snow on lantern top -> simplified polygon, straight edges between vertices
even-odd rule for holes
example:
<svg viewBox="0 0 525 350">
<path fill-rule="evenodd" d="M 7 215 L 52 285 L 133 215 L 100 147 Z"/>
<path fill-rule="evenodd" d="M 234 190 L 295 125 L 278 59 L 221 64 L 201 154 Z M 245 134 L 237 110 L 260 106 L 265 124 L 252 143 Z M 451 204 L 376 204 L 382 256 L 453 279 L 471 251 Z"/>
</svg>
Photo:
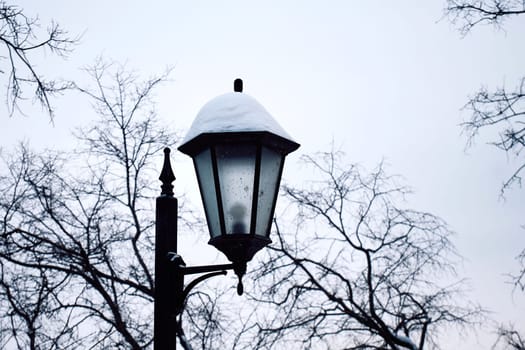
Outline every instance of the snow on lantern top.
<svg viewBox="0 0 525 350">
<path fill-rule="evenodd" d="M 246 94 L 242 93 L 242 80 L 238 79 L 235 82 L 235 92 L 227 93 L 214 98 L 204 105 L 198 113 L 180 147 L 179 150 L 191 156 L 202 149 L 202 143 L 208 143 L 218 137 L 224 139 L 234 135 L 261 135 L 266 134 L 272 139 L 278 139 L 282 151 L 286 154 L 300 147 L 258 101 Z"/>
</svg>

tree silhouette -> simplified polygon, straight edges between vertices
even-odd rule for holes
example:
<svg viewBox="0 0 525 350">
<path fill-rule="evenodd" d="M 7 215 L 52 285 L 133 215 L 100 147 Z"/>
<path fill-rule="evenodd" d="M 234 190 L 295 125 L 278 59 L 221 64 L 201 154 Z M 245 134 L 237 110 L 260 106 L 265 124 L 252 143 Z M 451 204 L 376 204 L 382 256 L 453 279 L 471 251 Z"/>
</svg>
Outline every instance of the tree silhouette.
<svg viewBox="0 0 525 350">
<path fill-rule="evenodd" d="M 99 62 L 88 70 L 95 84 L 93 88 L 77 87 L 92 103 L 99 119 L 95 124 L 77 135 L 85 146 L 71 153 L 51 152 L 35 153 L 23 144 L 13 156 L 4 158 L 6 172 L 0 176 L 0 268 L 1 348 L 45 349 L 145 349 L 152 343 L 152 316 L 154 288 L 153 265 L 154 244 L 152 198 L 158 194 L 156 179 L 158 175 L 156 154 L 165 147 L 176 142 L 176 138 L 158 123 L 151 99 L 152 92 L 166 78 L 166 74 L 142 81 L 119 66 Z"/>
<path fill-rule="evenodd" d="M 469 146 L 480 133 L 486 131 L 491 131 L 499 135 L 489 143 L 506 153 L 509 158 L 515 159 L 518 163 L 512 174 L 505 180 L 501 188 L 502 195 L 514 186 L 521 186 L 522 177 L 525 170 L 525 77 L 520 77 L 514 88 L 501 87 L 491 90 L 483 88 L 473 95 L 464 107 L 471 112 L 470 118 L 462 123 L 462 127 L 468 138 Z M 517 0 L 488 0 L 484 1 L 466 0 L 448 0 L 445 13 L 453 23 L 457 24 L 462 35 L 466 35 L 477 26 L 485 24 L 501 28 L 507 20 L 518 17 L 522 20 L 525 13 L 525 2 Z M 524 349 L 523 341 L 517 330 L 512 326 L 501 326 L 497 328 L 498 340 L 494 347 L 502 346 L 506 349 Z M 525 248 L 517 257 L 520 271 L 512 276 L 513 284 L 525 291 Z"/>
<path fill-rule="evenodd" d="M 502 195 L 514 185 L 521 187 L 522 176 L 525 169 L 525 77 L 521 77 L 514 88 L 509 91 L 505 86 L 490 90 L 483 88 L 471 97 L 465 106 L 471 113 L 470 119 L 462 123 L 463 131 L 468 135 L 469 146 L 481 131 L 495 131 L 498 137 L 489 143 L 502 150 L 511 158 L 517 160 L 518 165 L 511 175 L 505 180 L 501 188 Z M 449 0 L 445 12 L 453 23 L 459 24 L 461 33 L 466 34 L 479 24 L 489 24 L 500 28 L 506 20 L 513 17 L 523 18 L 525 14 L 525 2 L 516 0 L 498 0 L 482 1 L 464 0 L 460 1 Z M 523 279 L 525 275 L 525 249 L 517 256 L 520 266 L 520 270 L 514 277 L 514 284 L 524 290 Z"/>
<path fill-rule="evenodd" d="M 454 24 L 458 25 L 460 32 L 464 35 L 468 34 L 476 26 L 485 24 L 500 27 L 509 18 L 525 14 L 525 4 L 520 0 L 447 0 L 447 4 L 445 13 Z"/>
<path fill-rule="evenodd" d="M 61 57 L 67 56 L 78 39 L 72 37 L 56 23 L 51 22 L 46 30 L 42 30 L 41 25 L 37 17 L 30 17 L 18 6 L 8 4 L 4 1 L 0 1 L 0 74 L 5 75 L 7 85 L 6 98 L 9 115 L 13 115 L 16 110 L 20 111 L 19 101 L 28 98 L 32 95 L 48 113 L 53 118 L 53 107 L 50 100 L 52 96 L 72 87 L 69 82 L 47 79 L 40 73 L 40 69 L 35 65 L 34 60 L 31 56 L 35 53 L 43 53 L 47 50 Z M 26 91 L 33 90 L 32 94 Z"/>
<path fill-rule="evenodd" d="M 306 174 L 317 174 L 309 185 L 285 186 L 284 193 L 289 203 L 275 222 L 275 243 L 269 247 L 269 255 L 253 273 L 254 285 L 247 290 L 260 309 L 259 315 L 247 317 L 246 327 L 254 340 L 243 348 L 271 349 L 290 348 L 313 349 L 439 349 L 440 333 L 447 327 L 469 327 L 484 314 L 482 309 L 465 301 L 462 296 L 463 282 L 455 277 L 455 252 L 451 239 L 452 233 L 443 220 L 429 213 L 403 207 L 403 199 L 409 190 L 398 183 L 399 178 L 386 175 L 383 162 L 371 172 L 366 172 L 357 165 L 345 163 L 342 153 L 327 152 L 304 157 Z"/>
</svg>

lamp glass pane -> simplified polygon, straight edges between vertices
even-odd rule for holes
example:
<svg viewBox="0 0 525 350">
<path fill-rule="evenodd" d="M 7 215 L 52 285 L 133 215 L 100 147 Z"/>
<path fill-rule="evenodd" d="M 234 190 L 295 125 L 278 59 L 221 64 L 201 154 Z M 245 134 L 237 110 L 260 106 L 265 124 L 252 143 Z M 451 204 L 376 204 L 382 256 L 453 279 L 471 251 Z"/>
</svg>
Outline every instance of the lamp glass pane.
<svg viewBox="0 0 525 350">
<path fill-rule="evenodd" d="M 280 172 L 281 166 L 284 156 L 277 152 L 263 146 L 261 154 L 261 171 L 259 185 L 258 201 L 256 227 L 255 233 L 262 236 L 268 236 L 270 231 L 271 221 L 273 214 L 274 204 L 278 191 L 280 179 Z"/>
<path fill-rule="evenodd" d="M 227 234 L 246 234 L 250 232 L 253 191 L 255 171 L 256 145 L 233 145 L 229 144 L 227 145 L 217 145 L 216 150 L 217 162 L 224 215 L 226 231 Z"/>
<path fill-rule="evenodd" d="M 221 235 L 219 213 L 217 201 L 216 189 L 214 179 L 212 162 L 210 149 L 207 149 L 194 157 L 194 162 L 198 178 L 200 190 L 202 197 L 207 219 L 208 226 L 211 236 L 214 237 Z"/>
</svg>

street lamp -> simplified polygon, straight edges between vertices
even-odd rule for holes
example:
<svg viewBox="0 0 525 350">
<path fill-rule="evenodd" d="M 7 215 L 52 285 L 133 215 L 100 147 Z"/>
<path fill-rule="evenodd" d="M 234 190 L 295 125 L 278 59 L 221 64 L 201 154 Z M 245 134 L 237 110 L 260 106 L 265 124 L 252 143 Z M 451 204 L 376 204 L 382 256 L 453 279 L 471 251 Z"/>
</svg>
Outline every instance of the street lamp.
<svg viewBox="0 0 525 350">
<path fill-rule="evenodd" d="M 155 350 L 175 349 L 174 327 L 180 326 L 176 319 L 181 312 L 190 289 L 203 280 L 218 274 L 224 274 L 232 268 L 240 280 L 237 289 L 239 296 L 243 291 L 241 278 L 246 273 L 246 265 L 258 251 L 271 242 L 269 237 L 285 156 L 299 147 L 262 106 L 250 96 L 242 93 L 242 80 L 238 79 L 234 83 L 234 92 L 216 97 L 203 106 L 178 150 L 193 158 L 211 239 L 209 243 L 224 253 L 233 264 L 186 267 L 181 257 L 176 254 L 176 235 L 177 201 L 173 194 L 171 182 L 175 179 L 169 161 L 169 149 L 165 150 L 165 159 L 160 178 L 163 184 L 161 196 L 157 200 L 155 318 Z M 184 289 L 184 274 L 205 273 L 191 282 Z"/>
</svg>

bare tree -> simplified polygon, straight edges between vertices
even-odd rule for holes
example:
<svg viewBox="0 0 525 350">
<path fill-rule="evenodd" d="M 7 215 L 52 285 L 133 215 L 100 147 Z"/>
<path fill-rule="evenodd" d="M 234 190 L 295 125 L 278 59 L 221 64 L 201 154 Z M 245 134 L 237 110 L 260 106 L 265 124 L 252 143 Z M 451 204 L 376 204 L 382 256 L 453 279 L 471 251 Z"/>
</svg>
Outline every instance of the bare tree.
<svg viewBox="0 0 525 350">
<path fill-rule="evenodd" d="M 32 95 L 48 113 L 53 118 L 53 108 L 50 100 L 51 96 L 61 92 L 71 86 L 71 84 L 54 80 L 47 80 L 41 73 L 31 56 L 36 53 L 48 50 L 54 54 L 62 57 L 67 56 L 78 39 L 69 37 L 67 32 L 56 23 L 51 22 L 46 30 L 41 30 L 41 25 L 37 17 L 28 17 L 22 9 L 17 6 L 8 4 L 4 1 L 0 1 L 0 47 L 0 74 L 6 76 L 7 90 L 5 96 L 10 116 L 19 109 L 19 101 L 27 98 Z M 26 91 L 30 89 L 34 91 L 30 93 Z"/>
<path fill-rule="evenodd" d="M 467 134 L 469 146 L 482 130 L 497 136 L 489 142 L 494 146 L 502 150 L 511 158 L 517 161 L 518 165 L 513 172 L 504 182 L 501 188 L 502 195 L 515 185 L 521 187 L 522 176 L 525 170 L 525 77 L 521 77 L 515 87 L 509 90 L 506 86 L 490 90 L 483 88 L 471 97 L 464 107 L 471 112 L 470 118 L 462 123 L 463 131 Z M 475 27 L 480 24 L 490 24 L 500 28 L 505 21 L 510 18 L 525 15 L 525 2 L 518 0 L 447 0 L 447 6 L 445 13 L 453 23 L 458 24 L 462 34 L 466 35 Z M 520 266 L 519 272 L 513 276 L 514 284 L 523 290 L 523 279 L 525 275 L 525 249 L 517 256 Z"/>
<path fill-rule="evenodd" d="M 519 261 L 520 267 L 520 271 L 517 275 L 512 276 L 515 282 L 515 285 L 519 287 L 522 291 L 525 291 L 525 249 L 515 258 Z"/>
<path fill-rule="evenodd" d="M 313 349 L 438 349 L 445 328 L 469 326 L 483 315 L 483 310 L 467 302 L 461 297 L 463 282 L 455 277 L 455 264 L 457 256 L 450 238 L 452 233 L 443 220 L 427 212 L 405 208 L 401 205 L 408 188 L 398 184 L 398 179 L 387 175 L 382 162 L 373 172 L 367 173 L 354 164 L 346 164 L 341 153 L 327 152 L 303 158 L 308 169 L 305 173 L 319 175 L 305 187 L 284 186 L 285 196 L 289 201 L 281 217 L 275 221 L 276 235 L 262 266 L 254 272 L 254 286 L 247 288 L 252 298 L 260 305 L 258 317 L 251 317 L 249 329 L 254 339 L 246 348 L 269 349 L 295 348 Z"/>
<path fill-rule="evenodd" d="M 517 159 L 519 164 L 510 177 L 504 183 L 502 187 L 502 193 L 511 187 L 515 184 L 521 186 L 521 179 L 525 166 L 524 149 L 525 151 L 525 78 L 522 78 L 520 83 L 512 92 L 508 92 L 505 88 L 499 88 L 492 92 L 482 89 L 471 98 L 466 106 L 472 113 L 470 119 L 462 123 L 463 129 L 467 134 L 471 143 L 481 130 L 489 131 L 491 129 L 497 132 L 498 138 L 490 142 L 493 145 L 502 150 L 511 157 Z"/>
<path fill-rule="evenodd" d="M 447 4 L 445 13 L 453 23 L 458 25 L 460 32 L 464 35 L 471 31 L 474 26 L 485 24 L 493 25 L 500 28 L 504 21 L 511 17 L 525 14 L 525 3 L 521 0 L 447 0 Z"/>
<path fill-rule="evenodd" d="M 100 62 L 88 71 L 94 79 L 94 88 L 77 88 L 91 100 L 100 120 L 91 127 L 77 134 L 86 146 L 71 154 L 48 151 L 39 155 L 22 146 L 14 156 L 4 158 L 6 172 L 0 176 L 0 278 L 0 324 L 2 328 L 1 349 L 144 349 L 152 344 L 152 313 L 154 285 L 153 270 L 154 239 L 153 198 L 157 193 L 158 164 L 156 154 L 166 146 L 176 142 L 176 138 L 158 123 L 151 99 L 153 91 L 166 78 L 166 74 L 142 81 L 121 67 Z"/>
<path fill-rule="evenodd" d="M 470 145 L 481 130 L 495 130 L 498 137 L 490 143 L 509 155 L 518 159 L 520 164 L 504 183 L 502 187 L 502 193 L 514 184 L 521 184 L 521 175 L 525 167 L 525 161 L 522 153 L 525 146 L 525 77 L 522 77 L 513 89 L 509 90 L 505 87 L 498 88 L 493 91 L 483 88 L 470 98 L 465 107 L 472 112 L 470 119 L 462 123 L 463 130 L 467 133 Z M 447 6 L 444 13 L 452 22 L 457 24 L 463 34 L 467 34 L 476 26 L 482 24 L 489 24 L 500 27 L 507 18 L 525 15 L 525 2 L 518 0 L 447 0 Z"/>
<path fill-rule="evenodd" d="M 513 325 L 508 325 L 506 326 L 500 326 L 497 331 L 498 335 L 498 339 L 496 343 L 493 347 L 493 349 L 512 350 L 525 350 L 525 339 L 521 336 L 520 332 L 517 331 Z"/>
<path fill-rule="evenodd" d="M 187 343 L 184 349 L 215 349 L 226 348 L 230 342 L 230 333 L 234 333 L 232 328 L 229 333 L 226 325 L 238 326 L 234 320 L 229 319 L 229 314 L 224 311 L 222 298 L 227 297 L 239 301 L 239 296 L 226 295 L 224 286 L 213 288 L 205 288 L 201 287 L 190 294 L 184 309 L 185 313 L 184 317 L 179 319 L 179 333 L 186 335 Z M 231 283 L 230 287 L 235 285 Z"/>
</svg>

